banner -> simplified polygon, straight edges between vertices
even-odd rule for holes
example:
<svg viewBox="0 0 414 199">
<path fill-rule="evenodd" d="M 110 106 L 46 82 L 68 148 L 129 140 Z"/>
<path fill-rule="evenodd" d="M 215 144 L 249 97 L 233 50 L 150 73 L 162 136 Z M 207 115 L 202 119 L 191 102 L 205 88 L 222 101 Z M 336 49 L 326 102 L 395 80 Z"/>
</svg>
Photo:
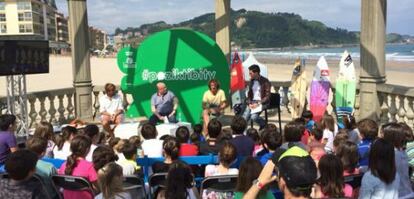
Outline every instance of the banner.
<svg viewBox="0 0 414 199">
<path fill-rule="evenodd" d="M 243 69 L 242 62 L 237 52 L 235 52 L 233 58 L 231 68 L 231 82 L 230 86 L 231 92 L 238 91 L 236 90 L 241 90 L 245 88 L 245 83 L 243 75 Z"/>
<path fill-rule="evenodd" d="M 134 117 L 143 116 L 150 117 L 152 114 L 150 100 L 152 95 L 157 91 L 156 84 L 161 81 L 165 83 L 168 89 L 178 97 L 179 105 L 177 112 L 177 119 L 192 123 L 196 123 L 200 122 L 202 109 L 202 100 L 204 92 L 208 89 L 208 81 L 212 79 L 216 79 L 221 83 L 221 87 L 226 93 L 229 89 L 229 69 L 226 58 L 218 45 L 210 38 L 206 35 L 202 33 L 186 29 L 173 29 L 156 33 L 146 38 L 140 45 L 138 49 L 127 47 L 120 50 L 117 56 L 118 67 L 125 75 L 121 81 L 121 87 L 122 91 L 132 95 L 133 101 L 128 108 L 126 114 L 127 117 Z"/>
</svg>

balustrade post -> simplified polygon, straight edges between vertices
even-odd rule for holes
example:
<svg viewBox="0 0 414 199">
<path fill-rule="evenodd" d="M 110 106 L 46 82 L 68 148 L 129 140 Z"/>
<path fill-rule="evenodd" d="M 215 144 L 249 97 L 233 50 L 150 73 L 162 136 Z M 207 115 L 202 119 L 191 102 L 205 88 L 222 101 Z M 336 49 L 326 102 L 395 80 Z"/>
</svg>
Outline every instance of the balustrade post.
<svg viewBox="0 0 414 199">
<path fill-rule="evenodd" d="M 32 127 L 36 120 L 37 115 L 38 115 L 36 111 L 35 105 L 36 99 L 36 97 L 32 96 L 28 96 L 28 100 L 30 105 L 29 120 L 29 124 L 28 126 L 29 128 Z"/>
<path fill-rule="evenodd" d="M 40 109 L 39 113 L 41 121 L 46 121 L 47 112 L 45 106 L 45 101 L 46 97 L 45 96 L 41 96 L 39 97 L 40 105 Z"/>
<path fill-rule="evenodd" d="M 389 107 L 389 111 L 391 116 L 390 118 L 391 122 L 397 122 L 396 116 L 398 112 L 398 110 L 396 106 L 396 95 L 394 94 L 390 94 L 391 98 Z"/>
<path fill-rule="evenodd" d="M 386 93 L 382 93 L 381 96 L 382 100 L 381 113 L 381 120 L 380 118 L 381 124 L 383 124 L 388 123 L 389 121 L 388 113 L 389 113 L 388 99 L 388 95 Z"/>
<path fill-rule="evenodd" d="M 54 103 L 55 95 L 51 94 L 48 96 L 50 104 L 49 111 L 48 111 L 50 115 L 50 117 L 49 122 L 52 123 L 52 124 L 57 122 L 56 117 L 57 110 L 56 109 Z"/>
<path fill-rule="evenodd" d="M 405 116 L 406 112 L 404 107 L 405 103 L 405 97 L 401 95 L 399 97 L 399 106 L 398 113 L 399 119 L 398 117 L 398 122 L 405 122 Z"/>
<path fill-rule="evenodd" d="M 75 117 L 74 112 L 74 108 L 75 110 L 72 100 L 73 94 L 71 93 L 69 94 L 67 94 L 68 104 L 66 110 L 67 108 L 68 114 L 67 120 L 69 121 L 74 119 Z"/>
<path fill-rule="evenodd" d="M 99 99 L 99 95 L 100 91 L 93 91 L 94 98 L 94 102 L 93 107 L 94 108 L 93 113 L 93 118 L 95 121 L 96 116 L 99 111 L 100 107 Z"/>
<path fill-rule="evenodd" d="M 65 123 L 66 119 L 65 118 L 65 108 L 63 102 L 63 101 L 65 94 L 60 94 L 62 95 L 58 95 L 59 103 L 58 110 L 59 116 L 58 120 L 59 124 L 61 124 Z"/>
<path fill-rule="evenodd" d="M 413 129 L 414 128 L 413 124 L 414 126 L 414 111 L 413 102 L 414 98 L 412 97 L 407 97 L 408 102 L 407 105 L 407 111 L 406 115 L 407 119 L 407 125 L 411 128 Z"/>
</svg>

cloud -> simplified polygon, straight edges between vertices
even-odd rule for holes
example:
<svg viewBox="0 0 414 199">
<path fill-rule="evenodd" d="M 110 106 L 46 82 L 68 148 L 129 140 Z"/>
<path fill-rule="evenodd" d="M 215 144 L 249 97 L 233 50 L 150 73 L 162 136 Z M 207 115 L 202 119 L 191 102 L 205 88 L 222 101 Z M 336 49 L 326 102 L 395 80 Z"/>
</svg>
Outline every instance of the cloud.
<svg viewBox="0 0 414 199">
<path fill-rule="evenodd" d="M 214 11 L 214 0 L 88 0 L 88 14 L 89 24 L 103 29 L 112 34 L 116 27 L 126 28 L 127 27 L 136 27 L 146 23 L 152 23 L 158 21 L 165 21 L 168 23 L 176 23 L 193 18 L 199 15 Z M 255 10 L 267 12 L 286 12 L 295 13 L 301 15 L 304 19 L 320 21 L 331 27 L 338 27 L 357 31 L 360 29 L 361 7 L 361 1 L 353 0 L 292 0 L 288 1 L 284 0 L 231 0 L 231 5 L 233 9 L 239 9 L 244 8 L 248 10 Z M 414 5 L 411 0 L 399 0 L 397 1 L 388 1 L 387 31 L 414 35 L 414 28 L 413 24 L 414 18 Z M 67 0 L 56 0 L 59 10 L 67 15 Z"/>
</svg>

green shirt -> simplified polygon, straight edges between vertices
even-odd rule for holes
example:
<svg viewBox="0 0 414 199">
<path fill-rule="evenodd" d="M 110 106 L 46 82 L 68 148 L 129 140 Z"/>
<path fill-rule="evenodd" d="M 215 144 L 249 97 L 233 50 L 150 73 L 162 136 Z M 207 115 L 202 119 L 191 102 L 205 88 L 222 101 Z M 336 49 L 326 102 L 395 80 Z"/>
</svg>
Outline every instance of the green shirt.
<svg viewBox="0 0 414 199">
<path fill-rule="evenodd" d="M 275 198 L 271 191 L 269 190 L 264 194 L 260 195 L 260 197 L 256 197 L 256 199 L 275 199 Z M 244 195 L 244 193 L 240 192 L 235 192 L 234 199 L 242 199 Z"/>
<path fill-rule="evenodd" d="M 49 195 L 53 198 L 57 195 L 56 191 L 53 189 L 52 175 L 58 174 L 57 173 L 52 163 L 46 162 L 42 160 L 38 160 L 36 166 L 36 174 L 38 174 L 41 178 Z"/>
</svg>

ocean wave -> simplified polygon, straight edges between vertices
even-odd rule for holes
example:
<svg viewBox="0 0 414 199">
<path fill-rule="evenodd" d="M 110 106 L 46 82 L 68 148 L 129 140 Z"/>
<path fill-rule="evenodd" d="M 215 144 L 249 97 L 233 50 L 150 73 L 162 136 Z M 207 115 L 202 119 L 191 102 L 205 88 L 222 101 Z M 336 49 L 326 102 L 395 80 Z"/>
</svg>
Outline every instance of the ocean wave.
<svg viewBox="0 0 414 199">
<path fill-rule="evenodd" d="M 308 52 L 280 51 L 259 51 L 261 52 L 255 51 L 257 52 L 253 52 L 254 56 L 259 57 L 274 57 L 291 59 L 295 59 L 299 57 L 307 59 L 317 59 L 322 56 L 323 56 L 328 59 L 335 59 L 339 60 L 344 52 L 339 53 L 335 52 Z M 386 60 L 401 61 L 414 61 L 414 55 L 408 55 L 404 53 L 400 53 L 394 52 L 395 53 L 390 53 L 386 54 Z M 359 59 L 360 57 L 360 53 L 358 52 L 354 52 L 356 53 L 351 53 L 351 57 L 355 59 Z M 248 56 L 248 52 L 238 52 L 242 55 L 240 56 L 247 58 Z"/>
</svg>

